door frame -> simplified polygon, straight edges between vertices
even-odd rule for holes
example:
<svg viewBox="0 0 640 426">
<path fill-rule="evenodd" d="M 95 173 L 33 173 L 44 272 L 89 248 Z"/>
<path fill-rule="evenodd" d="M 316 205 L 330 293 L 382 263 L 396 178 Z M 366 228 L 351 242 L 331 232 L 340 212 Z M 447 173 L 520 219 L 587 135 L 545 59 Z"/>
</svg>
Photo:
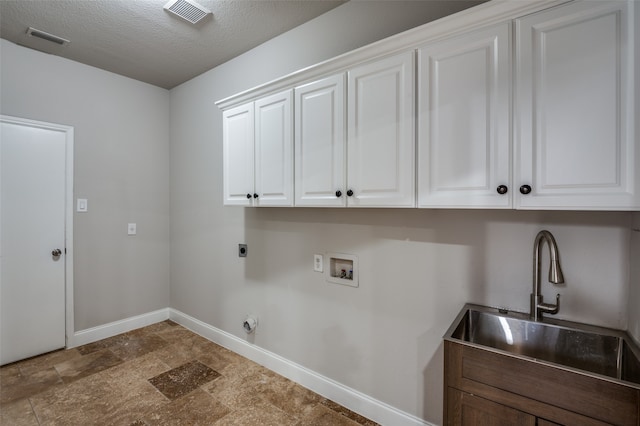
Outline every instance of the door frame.
<svg viewBox="0 0 640 426">
<path fill-rule="evenodd" d="M 74 303 L 73 296 L 74 292 L 73 267 L 73 235 L 74 167 L 74 127 L 72 126 L 34 120 L 5 115 L 0 115 L 0 122 L 37 128 L 61 132 L 65 133 L 65 248 L 66 252 L 64 257 L 65 269 L 65 348 L 73 347 L 74 329 Z"/>
</svg>

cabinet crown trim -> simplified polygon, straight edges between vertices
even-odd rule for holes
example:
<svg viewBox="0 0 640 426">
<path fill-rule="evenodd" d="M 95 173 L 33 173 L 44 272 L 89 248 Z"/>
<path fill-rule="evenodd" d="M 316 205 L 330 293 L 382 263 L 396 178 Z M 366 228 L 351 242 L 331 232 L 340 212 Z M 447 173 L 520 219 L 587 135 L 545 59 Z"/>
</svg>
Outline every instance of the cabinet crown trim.
<svg viewBox="0 0 640 426">
<path fill-rule="evenodd" d="M 344 71 L 350 67 L 372 60 L 404 51 L 414 49 L 425 43 L 453 36 L 479 28 L 510 20 L 571 1 L 572 0 L 541 0 L 535 1 L 491 0 L 487 2 L 408 30 L 300 70 L 220 100 L 215 103 L 220 109 L 224 110 L 266 95 L 310 81 L 329 74 Z"/>
</svg>

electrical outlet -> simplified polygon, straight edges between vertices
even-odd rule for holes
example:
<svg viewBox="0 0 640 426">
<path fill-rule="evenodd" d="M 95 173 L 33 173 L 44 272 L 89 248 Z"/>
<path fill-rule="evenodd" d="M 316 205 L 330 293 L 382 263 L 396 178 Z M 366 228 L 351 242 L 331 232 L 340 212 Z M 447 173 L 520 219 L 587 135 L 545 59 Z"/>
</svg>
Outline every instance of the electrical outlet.
<svg viewBox="0 0 640 426">
<path fill-rule="evenodd" d="M 314 265 L 313 267 L 315 272 L 323 272 L 323 255 L 319 254 L 314 254 Z"/>
<path fill-rule="evenodd" d="M 238 253 L 239 257 L 246 257 L 247 255 L 248 247 L 247 249 L 247 244 L 239 244 L 238 247 Z"/>
</svg>

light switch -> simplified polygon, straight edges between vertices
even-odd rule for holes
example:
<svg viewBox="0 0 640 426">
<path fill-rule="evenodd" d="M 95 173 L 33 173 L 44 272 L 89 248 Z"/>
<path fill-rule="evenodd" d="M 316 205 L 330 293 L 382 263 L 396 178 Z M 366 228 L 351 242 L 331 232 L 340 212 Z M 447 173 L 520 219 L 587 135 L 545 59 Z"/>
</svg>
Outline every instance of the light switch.
<svg viewBox="0 0 640 426">
<path fill-rule="evenodd" d="M 127 234 L 130 235 L 136 235 L 137 231 L 137 227 L 136 223 L 129 223 L 128 225 Z"/>
<path fill-rule="evenodd" d="M 87 212 L 88 210 L 88 200 L 86 199 L 82 199 L 78 198 L 77 201 L 77 212 Z"/>
</svg>

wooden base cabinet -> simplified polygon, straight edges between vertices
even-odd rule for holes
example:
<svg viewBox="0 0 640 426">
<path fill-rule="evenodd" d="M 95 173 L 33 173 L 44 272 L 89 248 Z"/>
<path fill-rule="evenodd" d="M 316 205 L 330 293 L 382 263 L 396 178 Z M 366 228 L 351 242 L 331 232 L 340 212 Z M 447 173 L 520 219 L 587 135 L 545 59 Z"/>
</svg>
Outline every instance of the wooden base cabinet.
<svg viewBox="0 0 640 426">
<path fill-rule="evenodd" d="M 640 425 L 640 389 L 575 372 L 519 358 L 448 341 L 445 341 L 444 390 L 444 425 L 536 425 L 541 426 L 564 425 L 598 426 L 607 425 Z"/>
</svg>

